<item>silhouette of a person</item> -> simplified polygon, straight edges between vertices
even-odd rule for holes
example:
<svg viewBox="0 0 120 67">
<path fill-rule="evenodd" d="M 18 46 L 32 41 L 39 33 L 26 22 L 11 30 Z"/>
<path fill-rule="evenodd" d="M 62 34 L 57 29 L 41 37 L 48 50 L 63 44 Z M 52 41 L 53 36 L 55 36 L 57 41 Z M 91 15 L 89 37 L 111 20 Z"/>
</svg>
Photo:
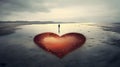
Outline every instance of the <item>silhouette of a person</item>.
<svg viewBox="0 0 120 67">
<path fill-rule="evenodd" d="M 58 33 L 60 33 L 60 24 L 58 24 Z"/>
</svg>

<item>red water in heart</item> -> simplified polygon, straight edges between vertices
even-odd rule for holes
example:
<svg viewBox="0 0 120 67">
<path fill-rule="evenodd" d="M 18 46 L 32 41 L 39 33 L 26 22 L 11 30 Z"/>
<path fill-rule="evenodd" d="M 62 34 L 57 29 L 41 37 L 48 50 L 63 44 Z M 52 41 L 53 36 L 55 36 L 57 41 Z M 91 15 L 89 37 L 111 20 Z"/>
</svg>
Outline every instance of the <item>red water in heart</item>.
<svg viewBox="0 0 120 67">
<path fill-rule="evenodd" d="M 54 33 L 48 32 L 40 34 L 36 36 L 35 35 L 34 41 L 38 46 L 46 51 L 51 53 L 55 55 L 60 58 L 64 57 L 66 55 L 76 49 L 80 47 L 84 44 L 86 40 L 85 36 L 79 33 L 68 33 L 61 36 L 58 35 Z"/>
</svg>

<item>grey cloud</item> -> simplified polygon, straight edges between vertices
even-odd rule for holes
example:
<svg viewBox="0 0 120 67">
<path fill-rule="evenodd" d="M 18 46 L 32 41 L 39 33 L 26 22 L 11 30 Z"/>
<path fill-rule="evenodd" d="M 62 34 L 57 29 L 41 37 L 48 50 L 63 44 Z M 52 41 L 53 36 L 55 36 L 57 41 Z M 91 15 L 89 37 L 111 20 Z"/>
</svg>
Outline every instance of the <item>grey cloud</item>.
<svg viewBox="0 0 120 67">
<path fill-rule="evenodd" d="M 100 8 L 99 7 L 99 6 L 106 7 L 108 10 L 107 11 L 103 9 L 103 10 L 103 12 L 105 11 L 112 14 L 108 15 L 107 14 L 107 18 L 106 15 L 99 17 L 93 17 L 92 19 L 88 17 L 84 18 L 76 17 L 78 18 L 71 18 L 77 20 L 83 19 L 87 20 L 91 19 L 89 20 L 98 20 L 98 22 L 100 18 L 102 21 L 102 18 L 104 22 L 104 20 L 106 21 L 111 20 L 116 21 L 120 21 L 119 18 L 120 18 L 119 13 L 120 15 L 120 9 L 119 5 L 120 6 L 119 2 L 120 2 L 119 0 L 0 0 L 0 20 L 7 20 L 5 19 L 7 16 L 11 16 L 17 13 L 28 12 L 34 13 L 37 12 L 51 12 L 49 11 L 53 8 L 61 8 L 75 6 L 94 6 L 92 7 L 96 6 L 96 7 L 98 6 L 98 9 L 101 9 L 102 11 L 102 8 Z M 47 5 L 47 6 L 45 5 L 46 3 Z M 72 21 L 74 21 L 73 19 Z"/>
<path fill-rule="evenodd" d="M 45 1 L 41 0 L 0 0 L 0 18 L 5 17 L 3 16 L 9 15 L 15 12 L 34 12 L 38 11 L 43 12 L 47 12 L 50 10 L 48 8 L 43 5 L 43 2 Z"/>
<path fill-rule="evenodd" d="M 8 0 L 10 1 L 6 0 L 4 1 L 0 1 L 0 2 L 4 4 L 1 4 L 1 10 L 2 8 L 4 12 L 5 10 L 12 11 L 35 11 L 35 10 L 39 11 L 37 10 L 42 11 L 47 11 L 47 7 L 46 9 L 45 6 L 44 7 L 42 3 L 44 2 L 42 1 L 34 0 L 36 1 L 30 0 Z M 39 8 L 38 6 L 39 3 Z"/>
</svg>

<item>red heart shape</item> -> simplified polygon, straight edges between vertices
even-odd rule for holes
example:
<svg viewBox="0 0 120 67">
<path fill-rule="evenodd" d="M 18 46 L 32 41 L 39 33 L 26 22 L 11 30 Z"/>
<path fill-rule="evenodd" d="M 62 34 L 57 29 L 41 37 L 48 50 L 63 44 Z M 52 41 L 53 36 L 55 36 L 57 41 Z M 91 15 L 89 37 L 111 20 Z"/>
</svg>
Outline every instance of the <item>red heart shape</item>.
<svg viewBox="0 0 120 67">
<path fill-rule="evenodd" d="M 64 57 L 65 55 L 76 49 L 80 47 L 84 44 L 86 40 L 85 36 L 79 33 L 68 33 L 61 36 L 58 35 L 54 33 L 48 32 L 40 34 L 36 36 L 35 35 L 34 41 L 37 45 L 46 51 L 47 51 L 55 55 L 60 58 Z"/>
</svg>

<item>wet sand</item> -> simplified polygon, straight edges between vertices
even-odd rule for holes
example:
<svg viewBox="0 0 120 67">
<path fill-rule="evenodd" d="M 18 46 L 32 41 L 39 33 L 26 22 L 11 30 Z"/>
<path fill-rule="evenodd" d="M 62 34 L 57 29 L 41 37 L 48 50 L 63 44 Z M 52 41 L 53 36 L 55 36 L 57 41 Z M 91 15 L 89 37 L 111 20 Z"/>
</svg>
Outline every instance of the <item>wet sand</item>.
<svg viewBox="0 0 120 67">
<path fill-rule="evenodd" d="M 52 32 L 57 33 L 57 24 L 45 24 L 21 23 L 0 23 L 0 67 L 51 67 L 49 66 L 54 67 L 120 67 L 120 44 L 119 46 L 120 40 L 120 30 L 119 32 L 120 25 L 119 23 L 107 24 L 101 24 L 95 23 L 85 24 L 81 23 L 73 24 L 61 24 L 61 34 L 67 33 L 70 32 L 76 32 L 84 34 L 87 38 L 87 40 L 83 47 L 74 51 L 66 56 L 62 59 L 60 59 L 53 55 L 43 50 L 36 45 L 33 41 L 34 36 L 40 33 L 49 31 Z"/>
</svg>

